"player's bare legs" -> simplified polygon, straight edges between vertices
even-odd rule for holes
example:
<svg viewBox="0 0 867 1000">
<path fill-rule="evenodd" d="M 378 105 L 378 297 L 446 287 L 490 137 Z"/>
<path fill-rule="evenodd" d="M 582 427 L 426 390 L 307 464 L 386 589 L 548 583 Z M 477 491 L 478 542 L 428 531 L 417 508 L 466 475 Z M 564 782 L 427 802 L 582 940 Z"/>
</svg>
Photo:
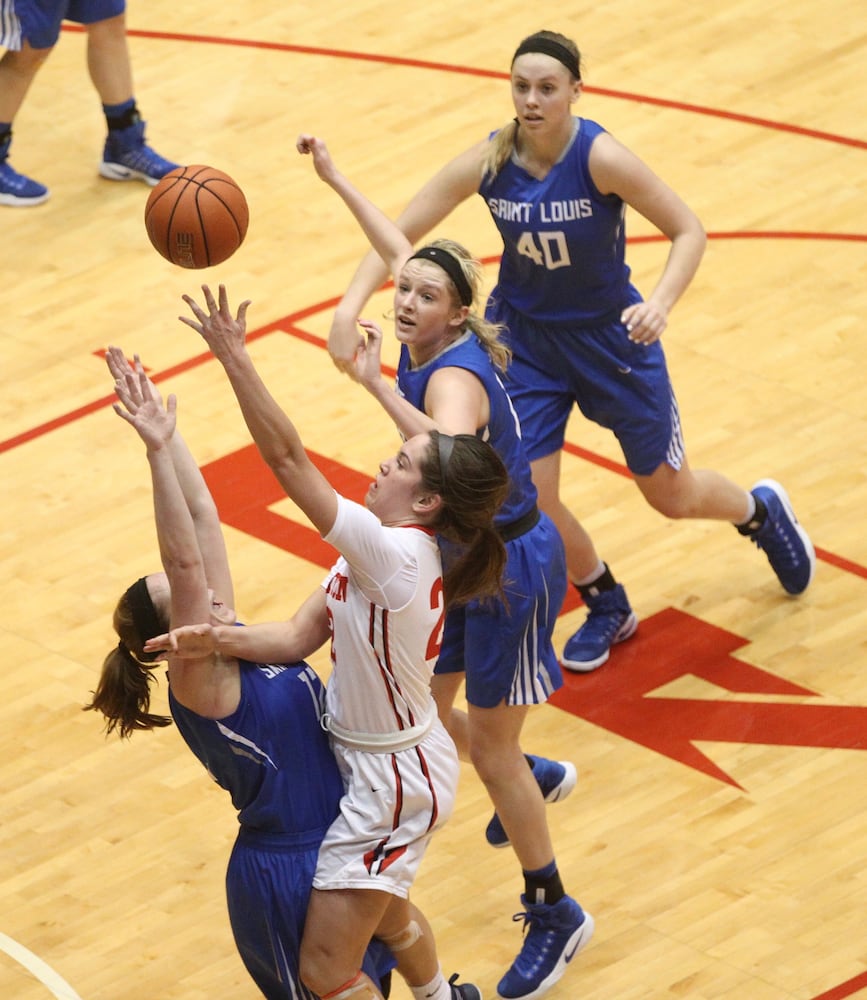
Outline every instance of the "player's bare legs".
<svg viewBox="0 0 867 1000">
<path fill-rule="evenodd" d="M 46 186 L 13 169 L 9 161 L 13 122 L 21 106 L 39 68 L 51 52 L 51 48 L 34 49 L 25 40 L 20 51 L 7 50 L 0 59 L 0 205 L 23 207 L 37 205 L 47 200 L 49 193 Z"/>
<path fill-rule="evenodd" d="M 87 28 L 87 66 L 93 84 L 104 105 L 117 105 L 132 99 L 134 92 L 133 79 L 126 30 L 125 14 L 120 15 L 90 24 Z"/>
<path fill-rule="evenodd" d="M 748 492 L 718 472 L 705 469 L 692 471 L 684 458 L 682 469 L 676 470 L 667 464 L 660 465 L 651 476 L 634 476 L 634 480 L 650 506 L 669 519 L 695 518 L 723 520 L 740 525 L 751 516 L 753 505 Z"/>
<path fill-rule="evenodd" d="M 359 973 L 367 945 L 394 897 L 376 890 L 318 890 L 314 888 L 310 897 L 300 955 L 300 976 L 305 985 L 319 995 L 324 996 L 355 980 Z M 379 991 L 374 989 L 367 977 L 362 977 L 368 991 L 361 996 L 382 999 Z"/>
<path fill-rule="evenodd" d="M 570 580 L 576 584 L 581 583 L 597 571 L 600 564 L 600 558 L 589 535 L 574 515 L 563 503 L 560 497 L 561 452 L 558 451 L 531 462 L 532 477 L 539 495 L 539 506 L 551 519 L 559 531 L 565 547 L 567 568 Z"/>
<path fill-rule="evenodd" d="M 624 590 L 600 558 L 589 535 L 577 519 L 560 499 L 561 452 L 558 451 L 531 462 L 532 476 L 538 491 L 540 508 L 552 519 L 563 540 L 569 579 L 579 592 L 589 613 L 581 627 L 567 640 L 561 659 L 562 665 L 571 670 L 585 672 L 596 668 L 608 659 L 610 647 L 634 634 L 638 623 Z"/>
<path fill-rule="evenodd" d="M 543 868 L 553 862 L 554 854 L 546 818 L 544 799 L 520 746 L 520 735 L 529 706 L 507 706 L 502 703 L 494 708 L 479 708 L 470 704 L 468 711 L 470 755 L 475 769 L 486 788 L 523 870 L 532 871 Z"/>
<path fill-rule="evenodd" d="M 25 40 L 20 51 L 7 50 L 0 59 L 0 123 L 11 124 L 20 108 L 37 72 L 53 49 L 33 49 Z"/>
</svg>

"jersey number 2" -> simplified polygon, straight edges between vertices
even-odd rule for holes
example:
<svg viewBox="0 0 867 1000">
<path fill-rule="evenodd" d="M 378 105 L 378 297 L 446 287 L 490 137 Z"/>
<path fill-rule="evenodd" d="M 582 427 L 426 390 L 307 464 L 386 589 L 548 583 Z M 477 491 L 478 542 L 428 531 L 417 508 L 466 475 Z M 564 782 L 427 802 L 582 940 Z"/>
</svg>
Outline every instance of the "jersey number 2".
<svg viewBox="0 0 867 1000">
<path fill-rule="evenodd" d="M 438 577 L 431 588 L 430 605 L 431 609 L 440 608 L 440 613 L 436 623 L 428 638 L 425 656 L 427 660 L 435 659 L 439 654 L 441 648 L 444 618 L 443 582 L 442 577 Z"/>
</svg>

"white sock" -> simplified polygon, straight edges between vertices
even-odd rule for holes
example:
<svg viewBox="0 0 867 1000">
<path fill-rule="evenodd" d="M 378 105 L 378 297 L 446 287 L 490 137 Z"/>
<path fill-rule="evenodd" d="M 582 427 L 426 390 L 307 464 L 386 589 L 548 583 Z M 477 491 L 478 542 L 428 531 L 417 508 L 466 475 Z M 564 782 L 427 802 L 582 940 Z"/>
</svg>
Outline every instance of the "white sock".
<svg viewBox="0 0 867 1000">
<path fill-rule="evenodd" d="M 606 572 L 606 568 L 604 562 L 599 560 L 597 567 L 589 574 L 581 579 L 573 582 L 575 586 L 587 586 L 591 584 L 601 577 Z"/>
<path fill-rule="evenodd" d="M 410 989 L 413 996 L 414 1000 L 451 1000 L 451 988 L 444 978 L 440 969 L 432 980 L 427 984 L 420 986 L 411 986 Z"/>
</svg>

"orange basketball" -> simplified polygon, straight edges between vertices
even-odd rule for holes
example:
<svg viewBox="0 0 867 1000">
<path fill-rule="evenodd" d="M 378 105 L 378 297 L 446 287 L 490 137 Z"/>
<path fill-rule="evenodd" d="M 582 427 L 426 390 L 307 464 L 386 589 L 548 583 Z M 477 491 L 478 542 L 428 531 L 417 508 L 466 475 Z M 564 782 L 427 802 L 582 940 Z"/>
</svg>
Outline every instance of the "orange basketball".
<svg viewBox="0 0 867 1000">
<path fill-rule="evenodd" d="M 174 264 L 185 268 L 198 269 L 216 265 L 226 260 L 239 248 L 245 237 L 249 220 L 249 210 L 243 191 L 230 176 L 220 170 L 204 165 L 178 167 L 163 177 L 149 194 L 145 208 L 145 224 L 151 243 L 162 256 Z"/>
</svg>

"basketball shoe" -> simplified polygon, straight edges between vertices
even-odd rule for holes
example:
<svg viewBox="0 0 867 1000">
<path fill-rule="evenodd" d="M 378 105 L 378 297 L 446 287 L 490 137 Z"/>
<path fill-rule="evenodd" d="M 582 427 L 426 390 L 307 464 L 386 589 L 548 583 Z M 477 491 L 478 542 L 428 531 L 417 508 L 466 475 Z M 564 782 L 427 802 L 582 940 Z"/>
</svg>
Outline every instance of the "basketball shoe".
<svg viewBox="0 0 867 1000">
<path fill-rule="evenodd" d="M 593 592 L 581 587 L 582 597 L 588 609 L 588 614 L 583 624 L 566 642 L 561 660 L 562 666 L 571 671 L 580 672 L 589 672 L 604 664 L 609 657 L 611 646 L 630 638 L 636 631 L 638 622 L 622 585 L 618 583 L 613 589 Z"/>
<path fill-rule="evenodd" d="M 451 992 L 451 1000 L 483 1000 L 481 992 L 473 983 L 456 984 L 459 973 L 455 973 L 449 978 L 448 982 Z"/>
<path fill-rule="evenodd" d="M 520 901 L 526 909 L 512 918 L 516 921 L 523 921 L 525 934 L 521 950 L 510 968 L 498 984 L 498 995 L 504 1000 L 538 1000 L 564 975 L 567 964 L 590 942 L 594 929 L 594 919 L 571 897 L 565 896 L 553 904 L 530 904 L 523 894 Z"/>
<path fill-rule="evenodd" d="M 767 511 L 766 519 L 758 526 L 751 522 L 737 529 L 752 540 L 766 555 L 783 588 L 790 594 L 797 595 L 803 592 L 810 584 L 815 568 L 815 552 L 811 540 L 798 521 L 786 492 L 779 483 L 771 479 L 762 479 L 751 488 L 752 495 L 763 504 Z"/>
<path fill-rule="evenodd" d="M 574 788 L 577 782 L 577 771 L 575 765 L 567 761 L 559 762 L 528 754 L 527 756 L 530 766 L 546 802 L 558 802 L 566 798 Z M 509 846 L 510 841 L 496 811 L 487 826 L 485 834 L 487 841 L 492 847 L 501 848 Z"/>
<path fill-rule="evenodd" d="M 49 196 L 49 191 L 47 187 L 15 171 L 8 162 L 8 155 L 11 142 L 11 134 L 7 134 L 6 138 L 0 143 L 0 205 L 19 207 L 35 206 L 47 200 Z"/>
<path fill-rule="evenodd" d="M 104 148 L 102 161 L 99 167 L 100 176 L 117 181 L 140 180 L 153 187 L 168 173 L 180 165 L 163 158 L 145 143 L 145 122 L 140 120 L 124 128 L 109 131 Z"/>
</svg>

